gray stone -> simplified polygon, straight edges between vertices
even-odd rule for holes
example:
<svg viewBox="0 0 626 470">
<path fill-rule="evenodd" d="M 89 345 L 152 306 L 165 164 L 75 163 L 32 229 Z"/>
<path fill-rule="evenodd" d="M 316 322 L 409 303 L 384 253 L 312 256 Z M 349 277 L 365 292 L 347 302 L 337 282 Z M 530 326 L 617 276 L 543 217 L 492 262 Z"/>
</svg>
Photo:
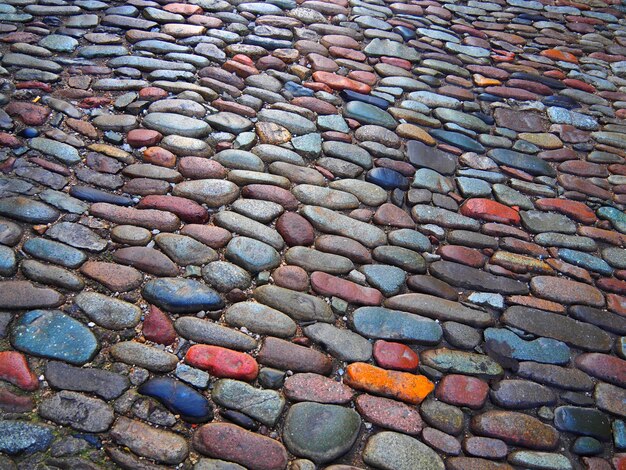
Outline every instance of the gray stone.
<svg viewBox="0 0 626 470">
<path fill-rule="evenodd" d="M 363 458 L 366 463 L 375 467 L 387 470 L 413 470 L 422 468 L 432 470 L 444 470 L 445 466 L 444 463 L 434 450 L 412 437 L 398 433 L 389 431 L 385 431 L 374 435 L 368 441 L 363 452 Z"/>
<path fill-rule="evenodd" d="M 47 398 L 40 403 L 38 410 L 39 414 L 44 418 L 63 425 L 68 425 L 79 431 L 92 432 L 103 432 L 109 429 L 115 417 L 112 407 L 100 399 L 92 398 L 82 394 L 70 391 L 62 391 L 48 398 Z"/>
<path fill-rule="evenodd" d="M 271 390 L 264 390 L 256 388 L 244 382 L 228 379 L 222 379 L 215 382 L 211 395 L 213 401 L 219 405 L 242 412 L 268 426 L 273 427 L 279 418 L 285 405 L 285 400 L 278 392 Z"/>
</svg>

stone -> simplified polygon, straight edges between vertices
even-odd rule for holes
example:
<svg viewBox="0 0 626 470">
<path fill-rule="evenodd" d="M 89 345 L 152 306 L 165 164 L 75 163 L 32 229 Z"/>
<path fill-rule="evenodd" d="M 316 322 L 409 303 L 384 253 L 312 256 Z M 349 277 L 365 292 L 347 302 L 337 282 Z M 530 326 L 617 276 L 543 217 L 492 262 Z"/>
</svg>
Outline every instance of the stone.
<svg viewBox="0 0 626 470">
<path fill-rule="evenodd" d="M 206 370 L 211 374 L 215 376 L 250 381 L 255 379 L 258 374 L 258 366 L 255 360 L 249 355 L 218 346 L 204 345 L 194 345 L 188 351 L 185 357 L 185 362 L 193 366 Z"/>
<path fill-rule="evenodd" d="M 556 430 L 550 426 L 543 423 L 536 418 L 522 413 L 506 411 L 488 411 L 471 419 L 470 425 L 473 432 L 489 437 L 501 439 L 509 444 L 526 447 L 539 450 L 552 450 L 558 445 L 558 434 Z"/>
<path fill-rule="evenodd" d="M 308 458 L 319 463 L 329 462 L 346 453 L 352 446 L 356 440 L 361 426 L 360 416 L 353 410 L 335 405 L 306 402 L 294 404 L 287 413 L 283 430 L 283 437 L 285 444 L 290 451 L 296 455 Z"/>
<path fill-rule="evenodd" d="M 427 395 L 433 391 L 434 385 L 426 377 L 403 372 L 389 371 L 364 363 L 354 363 L 347 366 L 345 381 L 351 387 L 380 395 L 398 399 L 413 404 L 419 404 Z"/>
<path fill-rule="evenodd" d="M 129 388 L 130 383 L 127 377 L 113 372 L 96 368 L 80 368 L 56 361 L 49 361 L 45 370 L 45 377 L 48 382 L 53 388 L 58 389 L 92 393 L 97 395 L 106 400 L 111 400 L 118 397 Z"/>
<path fill-rule="evenodd" d="M 342 361 L 349 362 L 364 362 L 369 360 L 372 355 L 372 346 L 370 342 L 361 336 L 353 332 L 341 329 L 325 323 L 317 323 L 303 328 L 304 334 L 315 342 L 320 344 L 336 358 Z"/>
<path fill-rule="evenodd" d="M 366 463 L 375 467 L 389 470 L 393 469 L 402 470 L 406 470 L 418 468 L 425 468 L 443 470 L 445 467 L 444 463 L 434 450 L 424 444 L 416 439 L 406 435 L 390 431 L 383 431 L 369 438 L 363 451 L 363 458 Z"/>
<path fill-rule="evenodd" d="M 53 310 L 32 310 L 22 315 L 14 324 L 11 339 L 13 346 L 20 351 L 37 356 L 64 361 L 72 364 L 81 365 L 90 361 L 96 353 L 99 344 L 92 332 L 83 324 L 59 311 Z"/>
<path fill-rule="evenodd" d="M 171 411 L 186 421 L 193 423 L 205 422 L 213 419 L 213 412 L 212 407 L 204 396 L 192 388 L 179 381 L 166 377 L 159 377 L 150 380 L 142 384 L 138 389 L 138 393 L 152 397 L 158 400 Z"/>
<path fill-rule="evenodd" d="M 174 370 L 179 359 L 173 354 L 142 343 L 130 341 L 116 343 L 111 347 L 110 354 L 116 359 L 127 364 L 139 366 L 154 372 L 168 372 Z"/>
<path fill-rule="evenodd" d="M 145 284 L 142 290 L 142 296 L 148 301 L 169 312 L 176 313 L 193 313 L 203 310 L 218 310 L 224 306 L 224 302 L 217 292 L 198 281 L 187 279 L 165 278 L 149 281 Z"/>
<path fill-rule="evenodd" d="M 115 330 L 120 330 L 136 326 L 139 322 L 141 317 L 141 310 L 134 305 L 117 299 L 93 292 L 81 292 L 75 299 L 75 303 L 85 314 L 88 318 L 104 328 Z"/>
<path fill-rule="evenodd" d="M 424 344 L 437 344 L 442 338 L 442 328 L 433 320 L 401 311 L 388 309 L 380 307 L 362 307 L 355 310 L 352 318 L 352 322 L 356 331 L 369 338 L 390 340 Z"/>
<path fill-rule="evenodd" d="M 350 387 L 318 374 L 306 373 L 299 373 L 287 378 L 284 383 L 283 390 L 287 398 L 292 401 L 301 401 L 331 404 L 344 404 L 350 402 L 354 395 L 354 391 Z"/>
<path fill-rule="evenodd" d="M 216 382 L 211 393 L 213 401 L 222 406 L 240 411 L 260 422 L 268 426 L 273 427 L 279 418 L 285 405 L 285 400 L 278 392 L 271 390 L 261 390 L 240 381 L 229 379 L 221 379 Z"/>
<path fill-rule="evenodd" d="M 311 295 L 271 285 L 257 287 L 254 291 L 254 298 L 259 302 L 277 310 L 284 312 L 296 321 L 316 321 L 329 322 L 334 321 L 334 316 L 329 306 L 322 300 Z"/>
<path fill-rule="evenodd" d="M 15 420 L 6 419 L 0 422 L 0 430 L 2 431 L 0 435 L 0 449 L 4 452 L 10 455 L 15 455 L 23 453 L 31 454 L 37 452 L 46 450 L 50 445 L 54 438 L 52 428 L 38 424 Z"/>
<path fill-rule="evenodd" d="M 180 463 L 187 457 L 189 450 L 187 442 L 182 436 L 165 430 L 157 429 L 138 421 L 128 419 L 124 417 L 118 417 L 110 432 L 111 436 L 116 443 L 127 447 L 136 454 L 162 463 L 174 465 Z"/>
<path fill-rule="evenodd" d="M 252 470 L 269 470 L 286 468 L 288 460 L 287 453 L 283 445 L 273 439 L 251 432 L 232 424 L 222 423 L 211 423 L 202 426 L 195 433 L 193 437 L 193 447 L 201 453 L 213 457 L 239 463 Z"/>
<path fill-rule="evenodd" d="M 39 414 L 44 418 L 59 424 L 68 425 L 79 431 L 92 432 L 103 432 L 109 429 L 115 418 L 113 408 L 100 399 L 92 398 L 73 391 L 62 391 L 42 401 L 38 409 Z"/>
</svg>

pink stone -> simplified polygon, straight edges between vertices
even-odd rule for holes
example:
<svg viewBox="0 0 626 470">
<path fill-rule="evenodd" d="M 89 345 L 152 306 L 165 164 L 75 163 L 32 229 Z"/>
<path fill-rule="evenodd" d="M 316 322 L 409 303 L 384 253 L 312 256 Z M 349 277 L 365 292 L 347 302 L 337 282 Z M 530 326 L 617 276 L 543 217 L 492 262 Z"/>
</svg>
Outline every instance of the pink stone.
<svg viewBox="0 0 626 470">
<path fill-rule="evenodd" d="M 377 290 L 372 288 L 361 286 L 353 282 L 321 272 L 315 272 L 311 274 L 311 285 L 316 292 L 323 295 L 340 297 L 348 302 L 363 305 L 380 305 L 383 300 L 383 295 Z"/>
</svg>

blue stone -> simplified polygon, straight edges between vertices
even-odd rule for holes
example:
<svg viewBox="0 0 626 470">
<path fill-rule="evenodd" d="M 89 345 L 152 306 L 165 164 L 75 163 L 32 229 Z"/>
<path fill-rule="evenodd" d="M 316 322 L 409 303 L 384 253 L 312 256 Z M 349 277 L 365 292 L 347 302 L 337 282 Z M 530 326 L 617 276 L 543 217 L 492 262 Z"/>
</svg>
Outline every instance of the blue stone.
<svg viewBox="0 0 626 470">
<path fill-rule="evenodd" d="M 396 188 L 407 189 L 409 184 L 408 179 L 398 172 L 388 168 L 373 168 L 367 172 L 365 179 L 367 181 L 382 187 L 385 189 L 394 189 Z"/>
<path fill-rule="evenodd" d="M 545 106 L 553 107 L 552 106 L 560 107 L 568 109 L 575 109 L 581 107 L 579 103 L 573 99 L 568 97 L 564 96 L 551 95 L 543 99 L 542 102 Z"/>
<path fill-rule="evenodd" d="M 15 252 L 11 248 L 1 245 L 0 246 L 0 276 L 8 277 L 14 274 L 17 266 Z"/>
<path fill-rule="evenodd" d="M 557 429 L 580 435 L 593 437 L 602 441 L 609 441 L 611 438 L 611 421 L 608 415 L 596 409 L 592 409 L 573 406 L 561 406 L 555 409 L 554 418 L 554 424 Z"/>
<path fill-rule="evenodd" d="M 39 132 L 37 129 L 33 128 L 24 128 L 17 134 L 19 135 L 26 138 L 33 138 L 39 136 Z"/>
<path fill-rule="evenodd" d="M 392 31 L 402 36 L 405 41 L 408 41 L 416 37 L 415 31 L 411 29 L 404 26 L 398 26 L 392 29 L 394 30 Z"/>
<path fill-rule="evenodd" d="M 142 292 L 142 296 L 149 302 L 156 305 L 166 311 L 173 313 L 194 313 L 204 310 L 216 310 L 224 307 L 224 302 L 217 292 L 201 282 L 190 279 L 168 278 L 162 278 L 153 280 L 147 282 L 143 288 Z"/>
<path fill-rule="evenodd" d="M 484 122 L 489 125 L 493 125 L 495 123 L 495 119 L 493 117 L 481 112 L 476 112 L 471 114 L 481 119 Z"/>
<path fill-rule="evenodd" d="M 244 39 L 244 43 L 262 47 L 269 50 L 281 49 L 288 49 L 292 47 L 291 41 L 281 40 L 265 37 L 253 35 L 249 35 Z"/>
<path fill-rule="evenodd" d="M 588 456 L 592 455 L 596 455 L 602 452 L 602 444 L 596 439 L 592 437 L 583 436 L 576 439 L 572 447 L 572 452 L 578 455 Z"/>
<path fill-rule="evenodd" d="M 55 359 L 77 365 L 85 364 L 92 359 L 98 348 L 98 342 L 89 328 L 71 317 L 57 310 L 32 310 L 19 317 L 13 329 L 11 341 L 15 348 L 26 353 L 51 359 Z"/>
<path fill-rule="evenodd" d="M 390 103 L 386 100 L 382 98 L 370 95 L 364 94 L 350 90 L 344 90 L 340 92 L 340 96 L 346 101 L 350 102 L 353 101 L 357 101 L 372 105 L 385 110 L 389 107 Z"/>
<path fill-rule="evenodd" d="M 352 323 L 357 332 L 369 338 L 391 340 L 425 344 L 436 344 L 440 342 L 443 334 L 441 326 L 434 320 L 410 313 L 379 307 L 361 307 L 354 311 Z"/>
<path fill-rule="evenodd" d="M 402 287 L 405 281 L 406 275 L 405 271 L 397 267 L 379 264 L 376 265 L 373 264 L 369 265 L 364 265 L 361 269 L 363 273 L 364 273 L 369 284 L 378 289 L 387 297 L 397 294 Z"/>
<path fill-rule="evenodd" d="M 289 92 L 295 97 L 305 96 L 310 97 L 314 96 L 314 91 L 310 89 L 300 85 L 292 81 L 285 82 L 284 88 Z"/>
<path fill-rule="evenodd" d="M 271 246 L 258 240 L 242 236 L 231 239 L 227 246 L 225 256 L 229 260 L 249 271 L 256 273 L 279 266 L 281 261 L 279 253 Z"/>
<path fill-rule="evenodd" d="M 504 149 L 494 149 L 488 152 L 488 156 L 500 164 L 522 170 L 533 175 L 544 175 L 552 177 L 556 176 L 556 171 L 549 163 L 536 156 L 520 153 L 512 150 Z"/>
<path fill-rule="evenodd" d="M 477 96 L 479 101 L 490 102 L 500 102 L 504 100 L 503 98 L 492 94 L 486 93 L 481 93 Z"/>
<path fill-rule="evenodd" d="M 133 201 L 131 198 L 109 193 L 105 191 L 84 186 L 77 185 L 71 187 L 69 193 L 72 196 L 82 200 L 95 203 L 98 202 L 104 202 L 117 205 L 126 206 L 133 205 Z"/>
<path fill-rule="evenodd" d="M 470 137 L 460 133 L 438 129 L 435 129 L 430 131 L 431 136 L 443 142 L 454 146 L 466 151 L 481 153 L 485 152 L 485 148 L 478 142 L 474 139 Z"/>
<path fill-rule="evenodd" d="M 602 259 L 587 253 L 565 248 L 558 249 L 558 256 L 563 260 L 567 262 L 601 274 L 607 276 L 611 276 L 613 273 L 613 269 Z"/>
<path fill-rule="evenodd" d="M 615 419 L 612 424 L 613 437 L 614 443 L 616 448 L 621 450 L 626 449 L 626 421 Z"/>
<path fill-rule="evenodd" d="M 530 341 L 525 341 L 513 332 L 507 329 L 487 328 L 484 333 L 485 340 L 489 349 L 500 355 L 520 361 L 531 361 L 550 364 L 567 364 L 570 360 L 570 349 L 566 344 L 560 341 L 543 337 Z"/>
<path fill-rule="evenodd" d="M 598 209 L 596 213 L 598 217 L 605 220 L 609 220 L 615 229 L 622 233 L 626 233 L 626 214 L 618 209 L 611 207 L 606 206 Z"/>
<path fill-rule="evenodd" d="M 180 415 L 182 419 L 188 422 L 195 423 L 205 422 L 213 419 L 213 410 L 211 405 L 205 397 L 191 387 L 177 380 L 167 377 L 163 377 L 150 380 L 141 385 L 138 389 L 138 393 L 152 397 L 158 400 L 171 411 L 176 414 Z"/>
<path fill-rule="evenodd" d="M 54 437 L 51 429 L 44 426 L 23 421 L 3 420 L 0 423 L 0 452 L 11 455 L 15 455 L 23 452 L 29 454 L 47 449 L 51 443 Z"/>
<path fill-rule="evenodd" d="M 27 253 L 39 259 L 71 268 L 76 268 L 83 264 L 87 259 L 86 254 L 75 248 L 66 245 L 62 243 L 42 238 L 32 238 L 23 243 L 23 250 Z"/>
</svg>

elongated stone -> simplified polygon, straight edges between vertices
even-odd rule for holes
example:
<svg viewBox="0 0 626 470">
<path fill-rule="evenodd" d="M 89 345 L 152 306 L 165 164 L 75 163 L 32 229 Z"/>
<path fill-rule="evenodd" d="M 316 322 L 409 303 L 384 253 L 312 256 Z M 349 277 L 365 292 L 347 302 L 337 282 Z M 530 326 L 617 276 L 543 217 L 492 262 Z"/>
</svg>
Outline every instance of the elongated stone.
<svg viewBox="0 0 626 470">
<path fill-rule="evenodd" d="M 293 319 L 297 321 L 311 321 L 334 322 L 334 316 L 329 305 L 321 299 L 311 295 L 271 285 L 257 287 L 254 292 L 254 298 L 259 302 L 287 314 Z"/>
</svg>

